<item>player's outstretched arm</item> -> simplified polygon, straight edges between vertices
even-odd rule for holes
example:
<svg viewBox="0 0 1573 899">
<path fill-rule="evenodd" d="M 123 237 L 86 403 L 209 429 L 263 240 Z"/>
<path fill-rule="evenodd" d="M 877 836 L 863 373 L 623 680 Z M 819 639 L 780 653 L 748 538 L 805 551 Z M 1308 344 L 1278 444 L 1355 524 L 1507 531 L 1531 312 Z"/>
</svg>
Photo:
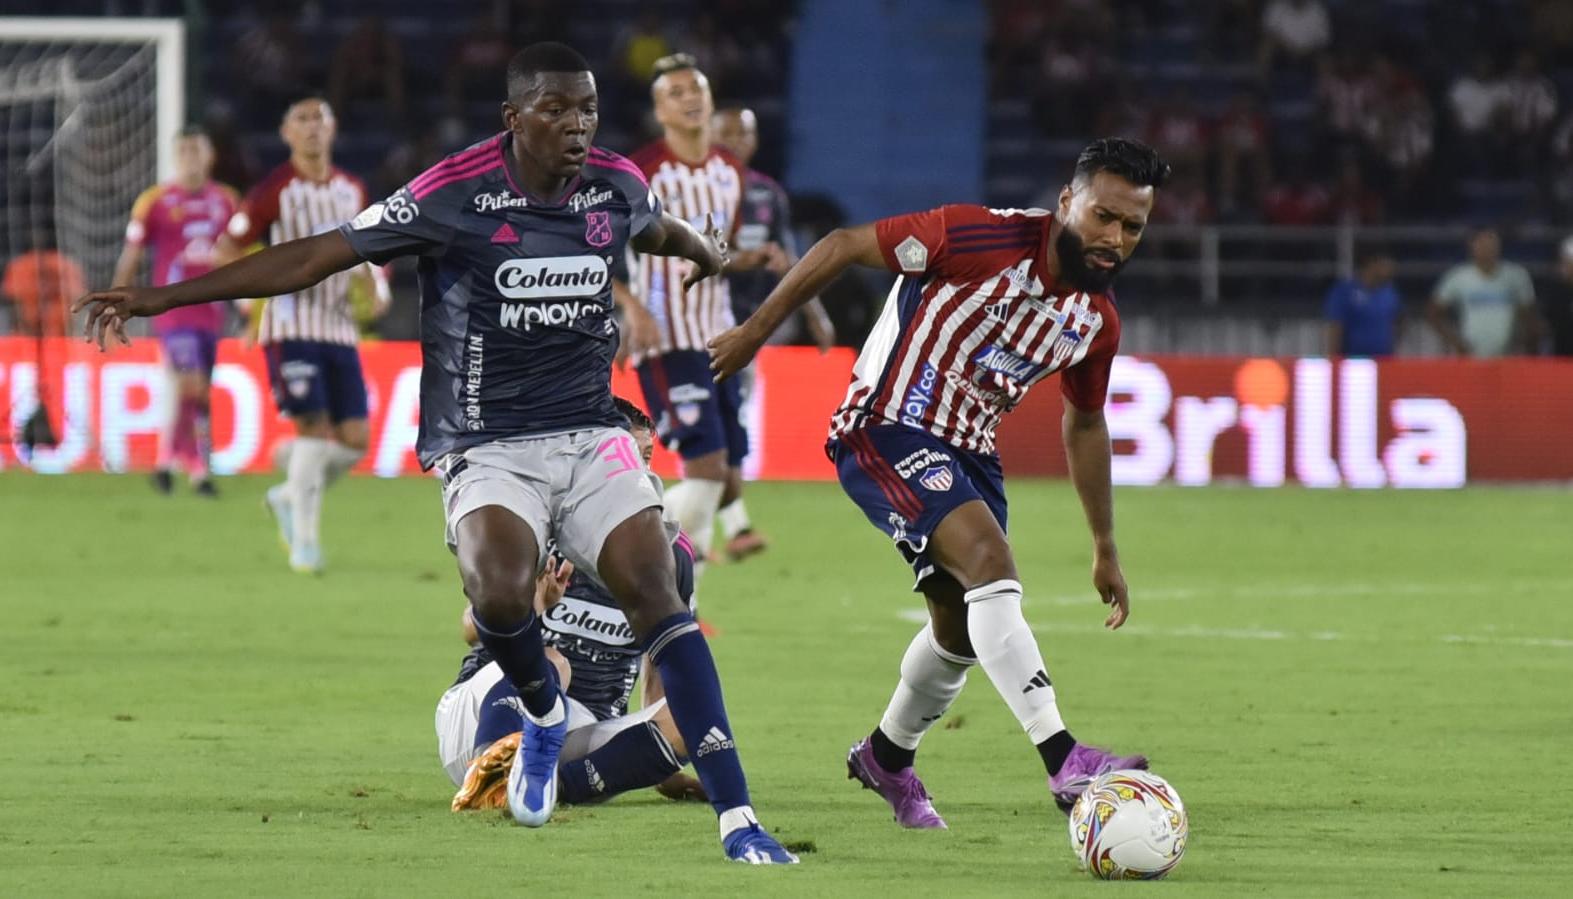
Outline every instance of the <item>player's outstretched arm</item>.
<svg viewBox="0 0 1573 899">
<path fill-rule="evenodd" d="M 710 342 L 711 368 L 717 381 L 722 381 L 746 366 L 777 327 L 853 264 L 883 268 L 888 267 L 879 245 L 874 225 L 865 225 L 836 229 L 817 242 L 786 274 L 759 309 L 742 324 L 716 337 Z"/>
<path fill-rule="evenodd" d="M 1094 543 L 1093 583 L 1103 602 L 1112 607 L 1105 625 L 1111 629 L 1119 628 L 1129 615 L 1128 591 L 1119 563 L 1113 528 L 1110 436 L 1102 410 L 1084 411 L 1067 402 L 1062 427 L 1070 475 L 1083 506 Z"/>
<path fill-rule="evenodd" d="M 72 304 L 72 313 L 85 310 L 84 335 L 104 349 L 111 334 L 129 346 L 123 325 L 131 318 L 151 316 L 185 305 L 258 296 L 274 296 L 301 290 L 363 261 L 338 230 L 282 243 L 230 263 L 196 279 L 156 288 L 123 287 L 86 294 Z"/>
<path fill-rule="evenodd" d="M 631 244 L 636 251 L 653 255 L 683 257 L 694 263 L 694 268 L 684 280 L 683 287 L 685 291 L 705 278 L 720 274 L 728 264 L 727 249 L 724 236 L 708 214 L 703 234 L 685 221 L 663 212 L 659 218 L 634 237 Z"/>
</svg>

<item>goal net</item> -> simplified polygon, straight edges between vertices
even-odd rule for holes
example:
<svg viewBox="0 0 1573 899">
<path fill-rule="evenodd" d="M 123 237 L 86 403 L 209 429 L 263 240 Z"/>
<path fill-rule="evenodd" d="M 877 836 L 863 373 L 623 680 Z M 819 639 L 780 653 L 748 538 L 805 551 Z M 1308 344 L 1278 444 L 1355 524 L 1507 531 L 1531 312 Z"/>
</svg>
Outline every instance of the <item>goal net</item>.
<svg viewBox="0 0 1573 899">
<path fill-rule="evenodd" d="M 17 458 L 49 471 L 56 455 L 89 438 L 90 425 L 72 394 L 85 390 L 70 364 L 88 350 L 81 343 L 48 339 L 55 332 L 75 333 L 57 297 L 78 278 L 91 286 L 108 286 L 119 253 L 128 212 L 140 191 L 173 173 L 171 142 L 184 117 L 184 29 L 180 20 L 132 19 L 0 18 L 0 263 L 15 269 L 7 293 L 17 293 L 0 334 L 10 333 L 0 391 L 0 408 L 9 406 L 0 443 L 14 440 Z"/>
</svg>

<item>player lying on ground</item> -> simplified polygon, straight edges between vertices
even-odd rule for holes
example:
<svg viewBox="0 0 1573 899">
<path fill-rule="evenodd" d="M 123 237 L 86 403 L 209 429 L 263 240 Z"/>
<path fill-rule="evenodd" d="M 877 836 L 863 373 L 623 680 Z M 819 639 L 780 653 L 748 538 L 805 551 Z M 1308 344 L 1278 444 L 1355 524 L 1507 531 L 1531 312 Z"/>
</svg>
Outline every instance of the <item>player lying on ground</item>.
<svg viewBox="0 0 1573 899">
<path fill-rule="evenodd" d="M 566 561 L 552 555 L 536 586 L 536 610 L 543 622 L 550 660 L 556 668 L 568 702 L 568 732 L 558 767 L 559 801 L 576 804 L 605 800 L 619 793 L 653 786 L 671 798 L 705 798 L 701 785 L 680 771 L 688 752 L 663 698 L 658 674 L 645 664 L 642 709 L 629 715 L 627 708 L 643 657 L 627 621 L 610 595 Z M 462 618 L 463 637 L 472 648 L 462 662 L 459 677 L 438 702 L 436 717 L 439 752 L 445 770 L 460 788 L 452 803 L 454 810 L 506 807 L 506 778 L 519 744 L 519 695 L 478 639 L 468 606 Z M 645 467 L 653 453 L 654 423 L 628 400 L 617 398 L 618 410 L 625 415 Z M 691 546 L 674 528 L 672 550 L 680 597 L 692 603 L 694 559 Z"/>
<path fill-rule="evenodd" d="M 78 301 L 90 340 L 122 339 L 126 319 L 202 302 L 296 291 L 368 260 L 381 265 L 398 256 L 419 256 L 422 321 L 421 419 L 416 451 L 423 466 L 441 473 L 448 534 L 481 641 L 521 696 L 523 738 L 507 786 L 510 812 L 527 827 L 545 825 L 557 801 L 557 761 L 567 734 L 567 706 L 543 645 L 541 619 L 533 610 L 534 586 L 549 539 L 578 570 L 594 574 L 617 600 L 636 638 L 659 671 L 678 730 L 695 752 L 694 766 L 716 813 L 725 857 L 750 863 L 797 862 L 756 820 L 709 648 L 677 590 L 660 494 L 648 476 L 613 401 L 609 383 L 618 334 L 610 291 L 610 264 L 631 246 L 641 252 L 685 257 L 694 264 L 683 287 L 720 272 L 726 259 L 716 239 L 665 213 L 640 172 L 628 160 L 592 146 L 599 115 L 595 80 L 580 54 L 560 43 L 526 47 L 509 63 L 503 133 L 448 158 L 337 230 L 277 244 L 192 281 L 157 289 L 121 288 L 87 295 Z"/>
<path fill-rule="evenodd" d="M 1007 506 L 993 432 L 1000 417 L 1018 404 L 1031 384 L 1059 371 L 1065 404 L 1063 432 L 1071 475 L 1093 536 L 1093 586 L 1111 609 L 1105 625 L 1118 629 L 1128 616 L 1128 595 L 1114 539 L 1109 440 L 1103 410 L 1120 324 L 1109 285 L 1139 243 L 1155 197 L 1169 170 L 1152 149 L 1136 141 L 1105 138 L 1084 148 L 1054 213 L 955 205 L 835 231 L 816 244 L 748 321 L 712 342 L 713 369 L 719 379 L 739 372 L 784 319 L 853 263 L 901 274 L 857 362 L 848 396 L 833 418 L 827 448 L 844 489 L 874 525 L 888 534 L 911 565 L 931 616 L 902 658 L 900 682 L 879 726 L 848 753 L 848 774 L 886 798 L 903 827 L 944 828 L 912 766 L 918 743 L 960 693 L 970 666 L 980 664 L 1041 755 L 1057 805 L 1067 810 L 1090 778 L 1110 769 L 1146 766 L 1143 756 L 1120 757 L 1076 741 L 1064 726 L 1038 645 L 1022 612 L 1022 588 L 1006 533 Z"/>
</svg>

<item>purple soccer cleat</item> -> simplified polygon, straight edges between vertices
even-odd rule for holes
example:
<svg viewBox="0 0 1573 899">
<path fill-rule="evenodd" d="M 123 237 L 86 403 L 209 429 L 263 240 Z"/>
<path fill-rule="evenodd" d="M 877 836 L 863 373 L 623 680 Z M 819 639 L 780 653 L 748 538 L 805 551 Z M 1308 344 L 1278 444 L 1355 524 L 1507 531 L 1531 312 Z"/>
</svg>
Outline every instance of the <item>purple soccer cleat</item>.
<svg viewBox="0 0 1573 899">
<path fill-rule="evenodd" d="M 868 740 L 864 738 L 852 746 L 847 757 L 848 778 L 857 780 L 866 788 L 877 792 L 892 806 L 896 820 L 902 827 L 916 829 L 948 829 L 944 820 L 935 810 L 922 783 L 910 767 L 894 773 L 885 771 L 876 761 Z"/>
<path fill-rule="evenodd" d="M 1105 750 L 1078 742 L 1071 750 L 1058 774 L 1049 779 L 1049 785 L 1057 806 L 1068 815 L 1080 795 L 1095 777 L 1110 771 L 1126 769 L 1148 769 L 1148 759 L 1143 755 L 1117 756 Z"/>
</svg>

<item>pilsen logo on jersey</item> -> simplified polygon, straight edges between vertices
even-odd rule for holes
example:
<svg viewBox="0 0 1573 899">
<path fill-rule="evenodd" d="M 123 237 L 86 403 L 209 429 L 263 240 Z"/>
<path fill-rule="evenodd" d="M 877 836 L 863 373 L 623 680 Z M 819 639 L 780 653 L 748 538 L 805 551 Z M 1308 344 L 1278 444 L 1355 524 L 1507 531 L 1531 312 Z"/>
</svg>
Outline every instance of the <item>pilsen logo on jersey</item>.
<svg viewBox="0 0 1573 899">
<path fill-rule="evenodd" d="M 587 638 L 604 644 L 620 646 L 632 645 L 635 641 L 633 632 L 625 616 L 618 610 L 585 602 L 571 597 L 565 597 L 545 613 L 545 626 L 554 632 Z"/>
<path fill-rule="evenodd" d="M 518 208 L 525 208 L 529 205 L 526 198 L 514 196 L 506 192 L 498 192 L 475 195 L 474 200 L 477 212 L 483 213 Z"/>
<path fill-rule="evenodd" d="M 599 190 L 593 188 L 576 194 L 569 201 L 570 210 L 576 213 L 580 212 L 612 199 L 613 194 L 611 190 Z"/>
</svg>

